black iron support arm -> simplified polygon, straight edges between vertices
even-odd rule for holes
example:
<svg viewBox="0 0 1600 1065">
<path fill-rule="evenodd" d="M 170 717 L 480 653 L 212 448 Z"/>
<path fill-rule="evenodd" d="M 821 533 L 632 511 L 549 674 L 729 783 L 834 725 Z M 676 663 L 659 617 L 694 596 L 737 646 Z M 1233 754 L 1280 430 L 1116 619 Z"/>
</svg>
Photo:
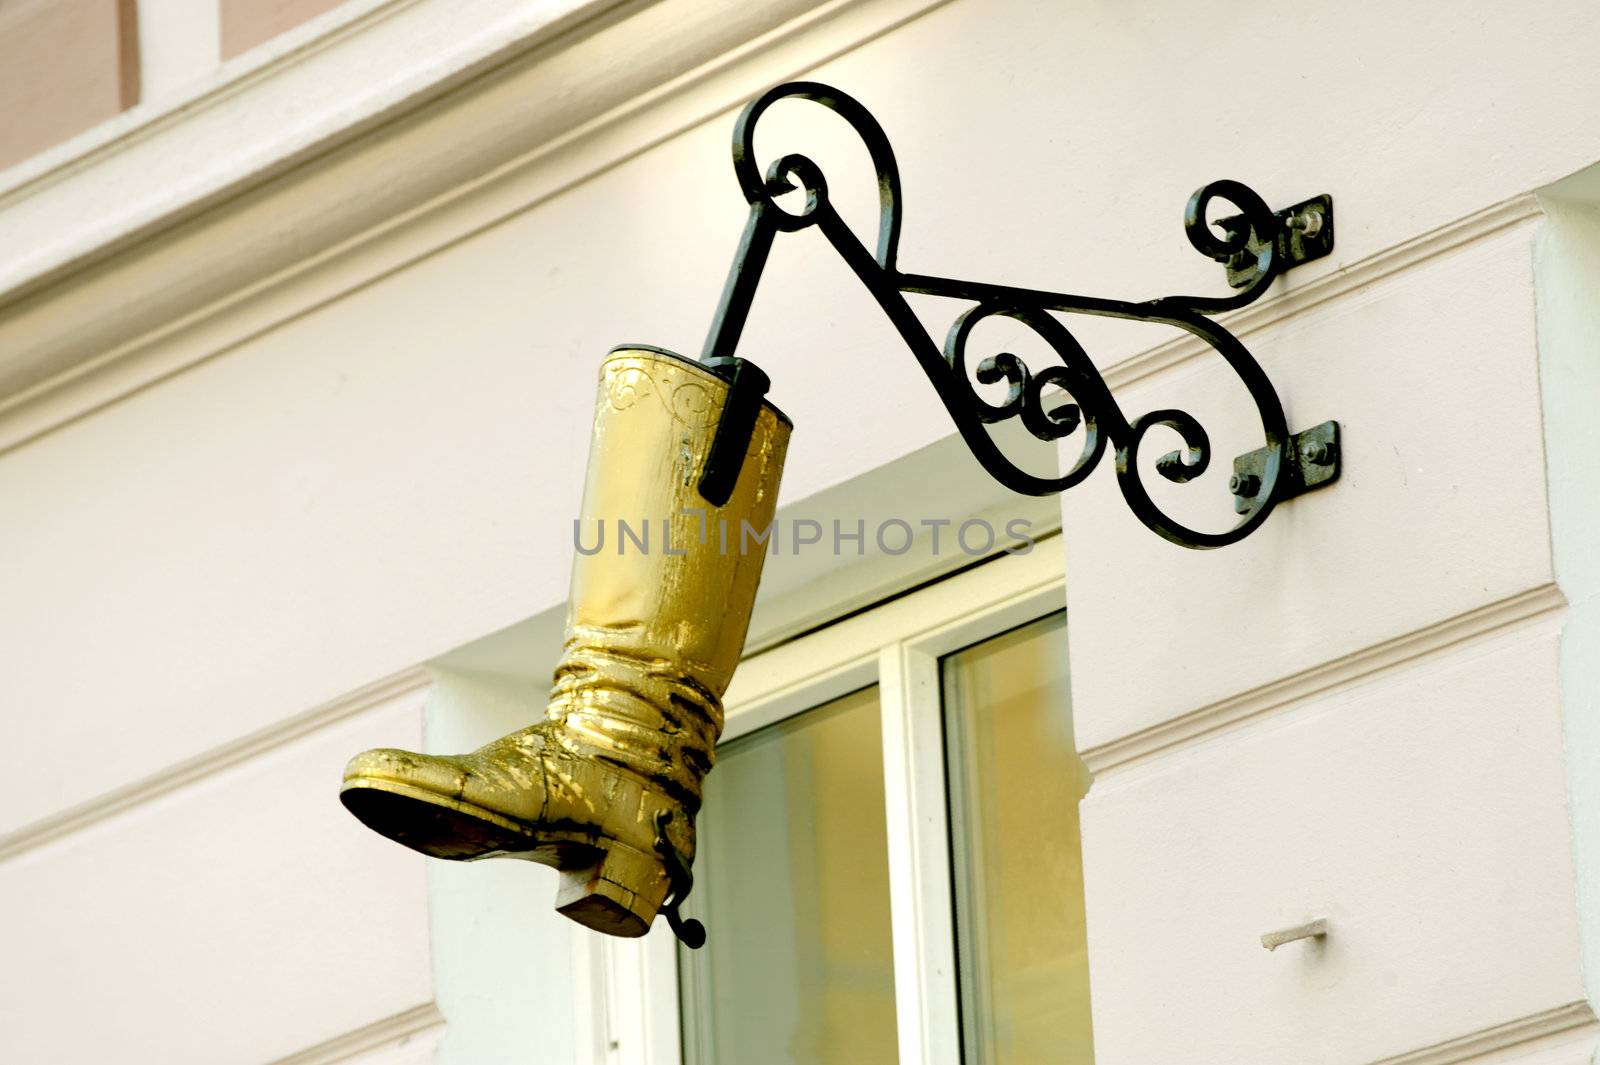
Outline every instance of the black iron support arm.
<svg viewBox="0 0 1600 1065">
<path fill-rule="evenodd" d="M 1325 423 L 1294 437 L 1278 397 L 1267 375 L 1238 339 L 1209 316 L 1243 307 L 1260 297 L 1283 271 L 1332 251 L 1332 202 L 1325 195 L 1276 213 L 1247 185 L 1226 179 L 1208 184 L 1191 196 L 1185 211 L 1185 233 L 1196 251 L 1226 265 L 1235 294 L 1225 297 L 1170 296 L 1139 302 L 1087 297 L 905 272 L 896 263 L 901 221 L 900 177 L 892 149 L 880 125 L 857 100 L 824 84 L 798 81 L 772 88 L 745 107 L 733 132 L 733 164 L 751 211 L 701 358 L 736 383 L 700 488 L 709 500 L 725 499 L 749 433 L 745 409 L 759 403 L 767 378 L 734 354 L 775 235 L 815 226 L 866 287 L 917 359 L 974 456 L 1003 485 L 1020 493 L 1046 496 L 1082 482 L 1110 446 L 1120 489 L 1131 510 L 1149 529 L 1186 548 L 1215 548 L 1239 541 L 1259 527 L 1279 502 L 1337 478 L 1339 466 L 1337 423 Z M 1176 431 L 1184 446 L 1156 459 L 1156 472 L 1176 484 L 1198 477 L 1210 463 L 1210 443 L 1200 422 L 1182 410 L 1160 408 L 1127 420 L 1092 361 L 1057 312 L 1162 323 L 1195 335 L 1225 360 L 1246 387 L 1258 411 L 1266 446 L 1236 460 L 1233 490 L 1240 521 L 1225 532 L 1196 531 L 1172 518 L 1155 505 L 1139 476 L 1139 450 L 1148 432 L 1159 426 Z M 877 248 L 869 252 L 832 206 L 822 169 L 802 154 L 784 155 L 761 172 L 754 156 L 754 128 L 771 104 L 788 97 L 815 102 L 841 115 L 864 141 L 876 169 L 879 198 Z M 997 404 L 980 396 L 968 376 L 965 347 L 975 325 L 996 315 L 1019 322 L 1044 339 L 1061 361 L 1035 372 L 1010 352 L 981 359 L 971 374 L 979 384 L 1007 383 L 1007 396 Z M 983 425 L 1018 418 L 1032 435 L 1047 442 L 1084 430 L 1084 443 L 1071 469 L 1057 477 L 1037 477 L 1014 464 L 998 448 Z M 905 297 L 909 293 L 952 297 L 975 305 L 956 318 L 941 347 L 925 330 Z M 806 194 L 803 208 L 792 213 L 777 204 L 777 197 L 799 190 Z M 1237 213 L 1208 224 L 1212 201 L 1231 204 Z"/>
</svg>

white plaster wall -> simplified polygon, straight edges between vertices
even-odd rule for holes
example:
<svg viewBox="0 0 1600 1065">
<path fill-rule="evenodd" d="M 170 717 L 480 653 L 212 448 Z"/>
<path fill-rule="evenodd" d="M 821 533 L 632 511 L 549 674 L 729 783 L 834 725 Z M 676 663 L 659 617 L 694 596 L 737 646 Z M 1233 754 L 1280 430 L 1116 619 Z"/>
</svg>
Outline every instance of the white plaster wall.
<svg viewBox="0 0 1600 1065">
<path fill-rule="evenodd" d="M 1600 299 L 1600 214 L 1595 171 L 1590 170 L 1547 191 L 1544 199 L 1548 218 L 1538 248 L 1540 369 L 1543 390 L 1553 553 L 1557 580 L 1570 605 L 1560 639 L 1560 673 L 1585 970 L 1590 1000 L 1596 1000 L 1600 978 L 1600 420 L 1595 416 L 1600 405 Z"/>
<path fill-rule="evenodd" d="M 595 974 L 590 971 L 593 936 L 552 910 L 558 874 L 548 868 L 518 860 L 480 863 L 428 862 L 431 928 L 435 944 L 435 977 L 440 1011 L 451 1020 L 435 1060 L 441 1065 L 497 1065 L 531 1061 L 572 1062 L 576 1065 L 603 1065 L 603 1049 L 598 1044 L 599 1025 L 592 1022 Z M 426 717 L 426 750 L 468 751 L 537 719 L 543 712 L 545 688 L 528 677 L 550 674 L 558 641 L 539 641 L 540 660 L 521 675 L 441 664 Z"/>
<path fill-rule="evenodd" d="M 3 823 L 12 828 L 221 741 L 231 729 L 262 724 L 549 607 L 565 595 L 566 518 L 578 485 L 593 363 L 607 346 L 630 337 L 695 350 L 741 221 L 725 158 L 728 116 L 720 115 L 559 196 L 340 295 L 305 279 L 316 304 L 204 364 L 9 453 L 0 468 L 0 496 L 26 518 L 0 530 L 0 586 L 31 609 L 4 616 L 1 646 L 61 648 L 11 669 L 20 701 L 61 706 L 147 698 L 146 668 L 169 677 L 149 728 L 106 731 L 91 715 L 53 714 L 36 738 L 46 746 L 113 738 L 125 755 L 93 781 L 7 766 L 26 782 Z M 1072 19 L 1048 5 L 949 4 L 813 71 L 871 100 L 900 146 L 909 193 L 903 261 L 928 269 L 1129 295 L 1216 284 L 1216 272 L 1186 248 L 1176 218 L 1188 189 L 1231 172 L 1278 199 L 1326 189 L 1340 202 L 1340 253 L 1287 281 L 1287 291 L 1577 166 L 1587 149 L 1552 116 L 1594 73 L 1583 44 L 1587 21 L 1570 16 L 1558 35 L 1542 18 L 1412 55 L 1404 73 L 1368 54 L 1378 41 L 1425 38 L 1422 9 L 1340 11 L 1340 36 L 1306 56 L 1265 52 L 1262 79 L 1282 86 L 1270 102 L 1230 97 L 1220 130 L 1193 119 L 1193 85 L 1209 83 L 1192 28 L 1134 6 Z M 808 236 L 779 249 L 747 340 L 777 374 L 777 396 L 800 421 L 785 490 L 799 498 L 946 435 L 944 416 L 866 300 Z M 1397 140 L 1392 112 L 1430 83 L 1470 95 L 1491 78 L 1455 75 L 1498 70 L 1494 101 L 1519 100 L 1519 121 L 1493 127 L 1512 143 L 1480 159 L 1484 110 L 1453 101 L 1411 140 Z M 1261 9 L 1214 28 L 1219 48 L 1291 33 Z M 1328 153 L 1278 138 L 1274 112 L 1319 113 Z M 94 672 L 59 668 L 79 642 L 122 649 Z M 278 668 L 308 637 L 338 631 L 341 652 Z M 255 679 L 225 723 L 208 709 L 240 675 Z M 1110 360 L 1148 341 L 1121 335 L 1097 353 Z M 165 663 L 203 650 L 211 669 L 170 670 Z M 1329 54 L 1368 74 L 1355 92 Z M 1008 70 L 1006 78 L 948 78 L 951 70 Z M 755 85 L 781 73 L 756 62 L 742 77 Z M 1140 128 L 1154 149 L 1130 149 L 1126 129 Z M 1346 106 L 1323 106 L 1328 86 L 1338 86 Z M 46 307 L 18 306 L 18 329 Z M 1287 76 L 1307 61 L 1327 76 Z M 1071 134 L 1051 132 L 1059 116 L 1072 116 Z M 48 556 L 71 558 L 70 568 L 37 565 Z"/>
<path fill-rule="evenodd" d="M 1317 699 L 1236 736 L 1196 747 L 1136 770 L 1101 776 L 1084 811 L 1084 845 L 1097 1062 L 1155 1062 L 1182 1045 L 1184 1061 L 1201 1065 L 1375 1062 L 1548 1010 L 1583 997 L 1574 906 L 1554 638 L 1546 628 L 1459 650 L 1346 693 Z M 1291 943 L 1269 954 L 1258 937 L 1320 917 L 1330 921 L 1326 941 Z"/>
<path fill-rule="evenodd" d="M 1338 204 L 1339 250 L 1284 281 L 1276 309 L 1245 320 L 1297 426 L 1336 417 L 1347 427 L 1347 474 L 1337 487 L 1286 506 L 1251 542 L 1209 555 L 1178 551 L 1132 524 L 1105 469 L 1064 501 L 1076 718 L 1100 779 L 1084 813 L 1100 1065 L 1145 1065 L 1176 1043 L 1207 1061 L 1378 1061 L 1561 1010 L 1583 998 L 1562 743 L 1584 735 L 1568 691 L 1584 674 L 1541 636 L 1579 586 L 1580 549 L 1551 557 L 1540 353 L 1532 248 L 1539 208 L 1517 199 L 1600 158 L 1586 103 L 1600 90 L 1600 23 L 1577 1 L 1507 14 L 1495 4 L 1256 5 L 1178 14 L 1169 4 L 960 0 L 933 6 L 860 0 L 807 30 L 675 83 L 602 128 L 437 201 L 391 204 L 396 223 L 327 254 L 319 235 L 466 144 L 504 140 L 592 87 L 531 57 L 191 222 L 0 307 L 0 353 L 144 352 L 93 379 L 111 391 L 0 457 L 0 780 L 0 904 L 8 946 L 0 978 L 22 1060 L 100 1061 L 135 1044 L 148 1061 L 274 1061 L 315 1046 L 324 1061 L 432 1053 L 435 961 L 474 941 L 571 962 L 544 924 L 471 928 L 471 873 L 505 878 L 537 869 L 438 871 L 429 955 L 418 865 L 350 823 L 333 799 L 338 762 L 362 746 L 415 740 L 417 706 L 281 730 L 349 692 L 560 605 L 598 356 L 627 339 L 696 350 L 742 220 L 725 152 L 732 107 L 765 83 L 802 72 L 843 86 L 873 107 L 902 153 L 907 268 L 1127 297 L 1219 287 L 1221 272 L 1189 251 L 1178 226 L 1183 199 L 1204 180 L 1237 176 L 1278 202 L 1330 191 Z M 832 490 L 949 434 L 937 401 L 844 271 L 807 235 L 777 251 L 745 341 L 797 423 L 784 501 Z M 1205 362 L 1152 357 L 1148 330 L 1085 328 L 1131 412 L 1192 396 L 1219 446 L 1218 471 L 1184 492 L 1220 492 L 1232 446 L 1249 447 L 1237 393 Z M 1336 921 L 1325 956 L 1263 952 L 1251 938 L 1323 905 Z M 519 1022 L 548 1034 L 554 1061 L 589 1052 L 570 997 L 533 998 Z M 860 162 L 817 124 L 794 135 L 829 152 L 833 186 L 861 218 Z M 472 1003 L 440 993 L 443 1060 L 473 1061 Z M 127 1025 L 42 1058 L 87 1006 Z M 188 306 L 173 271 L 199 261 L 218 279 Z M 244 271 L 254 238 L 305 254 Z M 851 39 L 860 13 L 891 8 L 907 22 Z M 104 887 L 115 861 L 129 870 L 128 900 Z"/>
<path fill-rule="evenodd" d="M 1340 420 L 1345 464 L 1339 483 L 1286 505 L 1255 535 L 1233 548 L 1201 553 L 1178 550 L 1146 533 L 1122 504 L 1113 477 L 1094 478 L 1064 504 L 1072 602 L 1091 623 L 1072 627 L 1075 711 L 1080 744 L 1092 749 L 1456 616 L 1539 589 L 1552 582 L 1535 332 L 1531 225 L 1519 225 L 1438 255 L 1247 337 L 1283 396 L 1294 430 L 1332 418 Z M 1180 403 L 1200 414 L 1219 449 L 1212 470 L 1188 486 L 1169 486 L 1151 477 L 1155 499 L 1220 529 L 1235 521 L 1226 487 L 1232 456 L 1252 448 L 1253 409 L 1226 365 L 1211 357 L 1123 391 L 1128 414 Z"/>
<path fill-rule="evenodd" d="M 419 698 L 411 695 L 375 705 L 0 862 L 0 974 L 4 1059 L 20 1063 L 230 1064 L 275 1061 L 392 1018 L 397 1031 L 420 1034 L 437 1024 L 430 969 L 424 859 L 373 837 L 327 797 L 349 753 L 373 745 L 418 743 Z"/>
</svg>

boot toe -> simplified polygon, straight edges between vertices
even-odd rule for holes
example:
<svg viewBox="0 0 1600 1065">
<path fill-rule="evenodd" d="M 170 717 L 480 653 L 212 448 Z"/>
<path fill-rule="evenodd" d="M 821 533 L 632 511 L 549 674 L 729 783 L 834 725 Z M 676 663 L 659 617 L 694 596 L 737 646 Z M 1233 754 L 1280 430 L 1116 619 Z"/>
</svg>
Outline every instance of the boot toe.
<svg viewBox="0 0 1600 1065">
<path fill-rule="evenodd" d="M 355 782 L 389 781 L 407 784 L 448 795 L 458 795 L 463 781 L 463 773 L 448 758 L 425 755 L 399 749 L 381 748 L 365 751 L 351 759 L 344 770 L 344 781 L 347 786 Z"/>
<path fill-rule="evenodd" d="M 469 774 L 456 758 L 423 755 L 396 749 L 375 749 L 358 755 L 346 766 L 340 801 L 366 826 L 395 841 L 433 857 L 464 860 L 496 853 L 528 850 L 535 844 L 528 829 L 511 819 L 463 800 L 462 795 L 468 784 Z"/>
</svg>

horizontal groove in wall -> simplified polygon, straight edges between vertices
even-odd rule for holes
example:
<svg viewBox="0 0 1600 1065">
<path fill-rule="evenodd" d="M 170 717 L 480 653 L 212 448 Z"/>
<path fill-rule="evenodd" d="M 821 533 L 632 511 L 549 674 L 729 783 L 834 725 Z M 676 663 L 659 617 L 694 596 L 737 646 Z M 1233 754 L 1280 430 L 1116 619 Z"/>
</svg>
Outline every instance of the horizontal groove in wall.
<svg viewBox="0 0 1600 1065">
<path fill-rule="evenodd" d="M 0 862 L 119 814 L 209 776 L 245 762 L 396 699 L 427 690 L 432 681 L 424 667 L 413 667 L 255 732 L 172 765 L 159 772 L 73 806 L 0 837 Z"/>
<path fill-rule="evenodd" d="M 445 1020 L 435 1003 L 429 1002 L 283 1058 L 278 1059 L 271 1065 L 339 1065 L 378 1051 L 399 1048 L 417 1037 L 443 1028 Z"/>
<path fill-rule="evenodd" d="M 1542 1054 L 1538 1061 L 1543 1065 L 1589 1065 L 1600 1031 L 1600 1023 L 1587 1003 L 1579 1001 L 1477 1032 L 1430 1047 L 1374 1062 L 1373 1065 L 1498 1065 L 1527 1060 L 1530 1052 L 1558 1052 L 1570 1048 L 1571 1057 Z"/>
<path fill-rule="evenodd" d="M 1097 777 L 1127 769 L 1299 705 L 1375 680 L 1432 656 L 1554 615 L 1565 607 L 1565 598 L 1555 584 L 1544 585 L 1319 665 L 1082 752 L 1089 770 Z"/>
</svg>

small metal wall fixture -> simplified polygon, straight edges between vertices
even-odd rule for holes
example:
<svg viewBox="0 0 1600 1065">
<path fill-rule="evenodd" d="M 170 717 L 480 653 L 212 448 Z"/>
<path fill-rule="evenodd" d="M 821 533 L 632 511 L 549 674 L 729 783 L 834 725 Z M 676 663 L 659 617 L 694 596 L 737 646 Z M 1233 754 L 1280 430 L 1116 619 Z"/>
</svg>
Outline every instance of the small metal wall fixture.
<svg viewBox="0 0 1600 1065">
<path fill-rule="evenodd" d="M 1336 480 L 1340 471 L 1339 425 L 1330 421 L 1292 435 L 1279 397 L 1262 368 L 1239 341 L 1211 316 L 1244 307 L 1262 296 L 1276 278 L 1294 266 L 1328 255 L 1334 243 L 1333 201 L 1325 194 L 1275 212 L 1248 186 L 1233 180 L 1216 180 L 1192 194 L 1185 209 L 1184 231 L 1194 249 L 1225 266 L 1232 296 L 1170 296 L 1137 302 L 1073 295 L 913 273 L 899 267 L 897 251 L 902 222 L 900 177 L 892 149 L 880 125 L 857 99 L 819 82 L 794 82 L 775 87 L 751 102 L 738 118 L 733 137 L 733 167 L 751 210 L 701 361 L 733 383 L 721 426 L 699 488 L 714 505 L 727 495 L 768 378 L 735 351 L 775 234 L 816 227 L 866 287 L 915 356 L 977 460 L 1003 485 L 1020 493 L 1047 496 L 1082 482 L 1111 447 L 1121 493 L 1138 520 L 1167 540 L 1188 548 L 1216 548 L 1242 540 L 1262 524 L 1278 503 Z M 1195 530 L 1167 515 L 1152 499 L 1139 477 L 1139 450 L 1148 432 L 1159 425 L 1177 431 L 1184 447 L 1157 457 L 1155 470 L 1170 482 L 1185 483 L 1205 472 L 1211 460 L 1208 436 L 1196 418 L 1180 409 L 1158 409 L 1128 420 L 1081 345 L 1056 312 L 1167 324 L 1196 336 L 1225 360 L 1245 385 L 1258 411 L 1266 445 L 1235 460 L 1231 487 L 1240 521 L 1223 533 Z M 791 98 L 815 102 L 839 114 L 863 140 L 876 168 L 880 206 L 876 251 L 868 251 L 833 207 L 821 167 L 802 154 L 783 154 L 762 173 L 754 155 L 755 127 L 773 103 Z M 1036 372 L 1010 352 L 986 357 L 972 371 L 978 384 L 1006 383 L 1009 391 L 999 404 L 987 401 L 968 378 L 966 344 L 976 324 L 994 316 L 1017 321 L 1041 337 L 1061 360 Z M 983 426 L 1016 418 L 1038 439 L 1051 441 L 1084 429 L 1083 448 L 1068 472 L 1043 478 L 1021 469 L 1002 453 Z M 975 304 L 956 318 L 942 347 L 924 330 L 905 297 L 912 293 L 955 298 Z M 776 198 L 797 191 L 805 192 L 804 208 L 790 212 Z M 1236 213 L 1208 222 L 1212 202 L 1231 205 Z"/>
</svg>

